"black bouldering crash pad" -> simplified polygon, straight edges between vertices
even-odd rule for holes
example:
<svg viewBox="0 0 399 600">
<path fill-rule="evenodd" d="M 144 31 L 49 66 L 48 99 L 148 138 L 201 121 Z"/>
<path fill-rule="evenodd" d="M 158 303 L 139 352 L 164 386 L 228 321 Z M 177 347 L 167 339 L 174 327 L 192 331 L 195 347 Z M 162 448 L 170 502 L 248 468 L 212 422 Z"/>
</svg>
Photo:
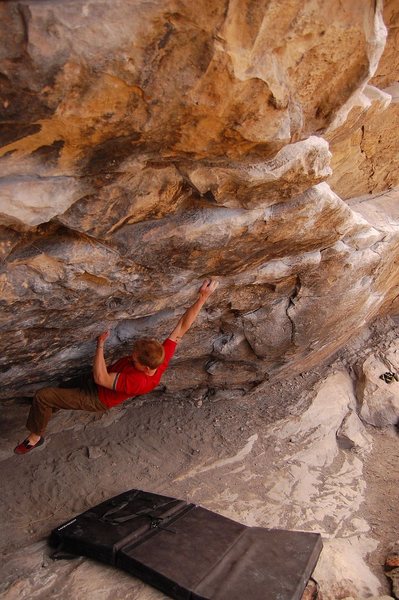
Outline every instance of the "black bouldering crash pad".
<svg viewBox="0 0 399 600">
<path fill-rule="evenodd" d="M 322 546 L 320 534 L 246 526 L 201 507 L 174 498 L 137 490 L 131 490 L 106 501 L 63 524 L 51 532 L 50 543 L 69 553 L 87 556 L 115 566 L 136 576 L 174 598 L 180 600 L 300 600 L 309 578 L 317 562 Z"/>
</svg>

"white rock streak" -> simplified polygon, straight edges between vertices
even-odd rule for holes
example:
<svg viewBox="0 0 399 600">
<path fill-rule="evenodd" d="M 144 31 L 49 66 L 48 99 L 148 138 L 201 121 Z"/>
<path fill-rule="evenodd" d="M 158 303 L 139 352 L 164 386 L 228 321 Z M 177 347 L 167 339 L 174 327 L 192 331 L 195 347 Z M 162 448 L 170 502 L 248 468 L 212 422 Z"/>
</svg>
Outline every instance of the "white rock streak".
<svg viewBox="0 0 399 600">
<path fill-rule="evenodd" d="M 64 212 L 79 198 L 85 193 L 83 187 L 77 178 L 71 177 L 50 177 L 44 178 L 21 177 L 17 178 L 0 178 L 0 214 L 29 226 L 35 226 L 47 222 L 57 215 Z"/>
<path fill-rule="evenodd" d="M 201 465 L 192 470 L 187 473 L 180 476 L 173 481 L 180 481 L 204 472 L 240 462 L 247 456 L 251 453 L 254 445 L 258 438 L 258 434 L 253 434 L 248 440 L 247 444 L 235 455 L 231 457 L 223 459 L 218 460 L 210 464 L 205 466 Z"/>
</svg>

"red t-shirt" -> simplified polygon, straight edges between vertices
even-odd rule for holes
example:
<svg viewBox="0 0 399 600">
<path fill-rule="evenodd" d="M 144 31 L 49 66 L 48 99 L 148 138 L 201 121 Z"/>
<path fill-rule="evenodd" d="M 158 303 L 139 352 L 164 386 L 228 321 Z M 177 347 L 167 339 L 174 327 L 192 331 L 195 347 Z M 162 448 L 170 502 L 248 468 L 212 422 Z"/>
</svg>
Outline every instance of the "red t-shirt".
<svg viewBox="0 0 399 600">
<path fill-rule="evenodd" d="M 114 389 L 109 389 L 100 385 L 97 385 L 99 400 L 108 408 L 115 406 L 132 397 L 148 393 L 154 389 L 159 383 L 162 375 L 166 369 L 174 353 L 177 343 L 167 338 L 163 343 L 165 351 L 165 357 L 163 362 L 157 369 L 155 374 L 150 376 L 136 369 L 130 357 L 125 357 L 119 360 L 107 369 L 109 373 L 118 373 L 114 383 Z"/>
</svg>

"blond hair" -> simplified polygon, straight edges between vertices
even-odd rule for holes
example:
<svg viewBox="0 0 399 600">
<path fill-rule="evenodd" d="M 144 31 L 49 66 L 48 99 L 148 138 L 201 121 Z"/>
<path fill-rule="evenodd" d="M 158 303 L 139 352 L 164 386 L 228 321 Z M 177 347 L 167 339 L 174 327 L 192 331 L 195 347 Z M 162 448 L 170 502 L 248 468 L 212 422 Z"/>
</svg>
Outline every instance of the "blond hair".
<svg viewBox="0 0 399 600">
<path fill-rule="evenodd" d="M 165 356 L 165 351 L 163 346 L 158 340 L 147 338 L 142 338 L 134 342 L 132 351 L 135 355 L 135 358 L 144 366 L 155 369 L 163 363 Z"/>
</svg>

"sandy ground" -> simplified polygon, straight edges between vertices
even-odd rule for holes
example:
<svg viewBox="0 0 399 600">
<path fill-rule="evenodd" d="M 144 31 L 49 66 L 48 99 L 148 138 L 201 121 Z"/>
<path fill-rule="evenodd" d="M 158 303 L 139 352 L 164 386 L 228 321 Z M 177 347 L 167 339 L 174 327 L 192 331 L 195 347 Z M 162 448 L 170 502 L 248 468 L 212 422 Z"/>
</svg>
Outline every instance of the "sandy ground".
<svg viewBox="0 0 399 600">
<path fill-rule="evenodd" d="M 382 567 L 389 544 L 399 540 L 399 527 L 397 493 L 399 481 L 398 433 L 393 427 L 382 430 L 368 427 L 366 432 L 373 440 L 372 452 L 360 453 L 342 449 L 332 455 L 326 440 L 335 438 L 335 427 L 345 412 L 326 417 L 318 427 L 325 437 L 306 427 L 307 415 L 318 418 L 312 403 L 321 384 L 328 376 L 341 377 L 340 369 L 350 372 L 354 357 L 385 341 L 384 326 L 367 334 L 368 347 L 364 346 L 365 336 L 328 365 L 271 385 L 264 384 L 254 393 L 220 392 L 210 396 L 205 389 L 182 395 L 154 394 L 125 404 L 100 417 L 86 413 L 60 412 L 52 420 L 45 446 L 24 457 L 12 455 L 12 448 L 23 436 L 28 405 L 22 402 L 4 407 L 0 426 L 3 438 L 0 467 L 2 487 L 0 516 L 2 565 L 0 569 L 0 597 L 5 599 L 48 598 L 98 600 L 154 600 L 166 597 L 123 573 L 82 558 L 72 561 L 50 561 L 46 539 L 52 528 L 105 499 L 132 488 L 167 494 L 194 502 L 246 524 L 320 531 L 330 547 L 338 540 L 357 540 L 366 550 L 362 553 L 374 579 L 356 598 L 372 597 L 371 588 L 389 595 L 389 586 Z M 304 452 L 315 458 L 322 452 L 323 469 L 316 463 L 298 474 L 298 482 L 307 482 L 307 487 L 285 488 Z M 323 591 L 323 598 L 345 598 L 337 592 Z M 322 388 L 323 394 L 334 393 L 334 386 Z M 290 434 L 294 422 L 296 435 Z M 350 573 L 351 564 L 344 566 Z"/>
</svg>

